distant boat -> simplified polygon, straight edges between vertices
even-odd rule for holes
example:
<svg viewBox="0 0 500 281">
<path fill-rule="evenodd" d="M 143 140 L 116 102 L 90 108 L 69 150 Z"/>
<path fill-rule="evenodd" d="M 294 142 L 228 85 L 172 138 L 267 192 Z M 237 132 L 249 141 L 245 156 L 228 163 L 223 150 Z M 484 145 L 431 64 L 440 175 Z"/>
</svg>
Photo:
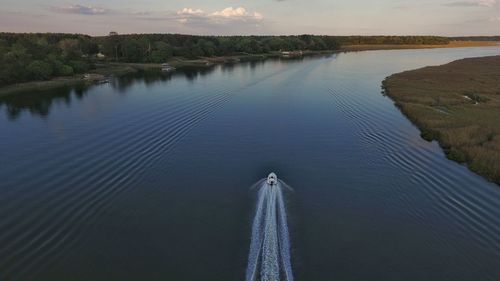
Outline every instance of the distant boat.
<svg viewBox="0 0 500 281">
<path fill-rule="evenodd" d="M 281 51 L 281 56 L 285 58 L 295 57 L 299 57 L 303 56 L 303 52 L 300 50 L 298 51 Z"/>
<path fill-rule="evenodd" d="M 111 81 L 109 77 L 99 74 L 89 73 L 91 74 L 84 74 L 83 79 L 87 81 L 93 82 L 99 84 L 103 84 L 108 83 Z"/>
<path fill-rule="evenodd" d="M 174 67 L 167 63 L 163 63 L 162 65 L 161 63 L 161 67 L 162 71 L 166 72 L 170 72 L 175 70 L 175 67 Z"/>
</svg>

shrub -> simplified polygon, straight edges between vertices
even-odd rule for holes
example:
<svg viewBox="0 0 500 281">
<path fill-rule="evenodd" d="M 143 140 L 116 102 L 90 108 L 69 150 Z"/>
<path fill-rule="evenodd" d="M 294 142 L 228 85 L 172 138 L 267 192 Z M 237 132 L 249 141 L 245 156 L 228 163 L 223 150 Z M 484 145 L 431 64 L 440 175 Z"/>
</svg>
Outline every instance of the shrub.
<svg viewBox="0 0 500 281">
<path fill-rule="evenodd" d="M 460 163 L 465 163 L 467 159 L 466 155 L 457 149 L 453 148 L 452 148 L 447 151 L 446 152 L 447 157 L 451 160 L 453 160 Z"/>
<path fill-rule="evenodd" d="M 75 61 L 73 60 L 68 63 L 68 64 L 71 68 L 72 67 L 74 73 L 83 73 L 89 70 L 90 69 L 90 65 L 88 63 L 81 61 Z"/>
<path fill-rule="evenodd" d="M 59 71 L 58 75 L 65 76 L 70 76 L 74 74 L 74 71 L 72 67 L 67 65 L 62 65 L 62 66 Z"/>
</svg>

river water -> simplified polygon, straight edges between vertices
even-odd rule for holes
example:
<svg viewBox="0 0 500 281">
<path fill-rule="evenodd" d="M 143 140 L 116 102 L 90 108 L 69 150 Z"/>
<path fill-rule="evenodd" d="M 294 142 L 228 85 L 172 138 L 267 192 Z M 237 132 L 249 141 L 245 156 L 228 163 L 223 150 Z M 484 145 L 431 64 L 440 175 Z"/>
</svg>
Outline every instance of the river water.
<svg viewBox="0 0 500 281">
<path fill-rule="evenodd" d="M 443 64 L 459 58 L 500 54 L 500 47 L 452 49 L 371 51 L 292 60 L 274 60 L 218 66 L 203 71 L 189 70 L 172 74 L 140 73 L 114 79 L 107 84 L 30 93 L 0 99 L 0 280 L 214 280 L 245 280 L 257 192 L 249 187 L 272 171 L 294 189 L 284 194 L 289 229 L 291 266 L 295 280 L 429 280 L 500 280 L 500 188 L 445 157 L 438 145 L 421 140 L 418 131 L 381 92 L 381 81 L 390 74 L 425 66 Z"/>
</svg>

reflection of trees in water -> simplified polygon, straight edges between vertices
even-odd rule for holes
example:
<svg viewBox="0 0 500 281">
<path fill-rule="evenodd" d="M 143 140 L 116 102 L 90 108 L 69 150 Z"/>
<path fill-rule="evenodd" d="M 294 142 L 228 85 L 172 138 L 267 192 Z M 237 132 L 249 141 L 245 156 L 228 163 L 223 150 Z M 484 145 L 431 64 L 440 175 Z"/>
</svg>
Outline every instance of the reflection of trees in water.
<svg viewBox="0 0 500 281">
<path fill-rule="evenodd" d="M 65 86 L 49 90 L 42 90 L 28 91 L 0 97 L 0 109 L 4 108 L 7 115 L 10 120 L 16 120 L 25 112 L 31 113 L 33 116 L 37 116 L 45 119 L 50 113 L 51 108 L 56 104 L 64 103 L 69 107 L 74 99 L 80 100 L 84 98 L 93 85 L 82 84 L 70 86 Z M 171 73 L 166 73 L 159 71 L 141 71 L 125 75 L 111 79 L 111 86 L 120 93 L 124 93 L 135 83 L 141 82 L 147 85 L 151 85 L 160 81 L 169 81 L 175 76 L 185 76 L 188 80 L 193 81 L 199 77 L 206 75 L 214 69 L 212 68 L 196 69 L 186 69 L 182 71 Z"/>
<path fill-rule="evenodd" d="M 220 66 L 220 70 L 224 73 L 226 73 L 230 74 L 234 72 L 235 66 L 238 64 L 236 63 L 225 63 L 227 64 L 223 64 Z"/>
<path fill-rule="evenodd" d="M 159 70 L 142 70 L 132 73 L 117 77 L 111 81 L 111 86 L 115 89 L 122 93 L 126 92 L 132 85 L 139 82 L 143 83 L 147 86 L 151 85 L 158 82 L 167 82 L 171 80 L 175 77 L 183 77 L 190 81 L 194 81 L 200 77 L 205 76 L 217 68 L 212 66 L 213 67 L 183 67 L 182 70 L 177 71 L 173 72 L 163 72 Z"/>
<path fill-rule="evenodd" d="M 49 115 L 51 107 L 55 104 L 59 103 L 63 103 L 69 106 L 71 103 L 72 99 L 76 99 L 80 100 L 84 98 L 90 85 L 80 84 L 81 85 L 70 86 L 49 90 L 39 90 L 9 95 L 4 97 L 0 97 L 0 108 L 5 107 L 6 113 L 9 119 L 16 120 L 24 112 L 28 112 L 35 116 L 45 118 Z"/>
<path fill-rule="evenodd" d="M 300 63 L 307 60 L 324 57 L 334 57 L 337 55 L 321 56 L 310 57 L 276 58 L 243 62 L 239 63 L 231 63 L 206 67 L 185 67 L 178 71 L 168 73 L 157 70 L 139 71 L 111 79 L 111 87 L 121 93 L 125 93 L 134 83 L 144 83 L 147 87 L 158 82 L 168 82 L 174 78 L 183 77 L 191 82 L 195 82 L 198 78 L 206 76 L 215 70 L 223 72 L 232 73 L 238 67 L 249 67 L 252 71 L 256 71 L 260 67 L 269 62 L 278 62 L 288 64 Z M 80 100 L 84 98 L 92 86 L 84 84 L 62 87 L 56 89 L 39 91 L 32 91 L 0 97 L 0 110 L 4 107 L 8 118 L 15 121 L 24 112 L 28 112 L 35 116 L 45 118 L 49 115 L 52 106 L 59 103 L 63 103 L 70 106 L 73 99 Z"/>
<path fill-rule="evenodd" d="M 201 68 L 197 67 L 189 67 L 183 68 L 181 72 L 177 72 L 173 75 L 180 76 L 184 76 L 188 81 L 192 82 L 196 81 L 199 77 L 203 77 L 207 75 L 219 67 L 213 66 L 210 67 L 205 67 Z"/>
<path fill-rule="evenodd" d="M 171 80 L 171 75 L 163 73 L 160 71 L 140 71 L 132 73 L 126 74 L 115 78 L 111 80 L 111 87 L 121 93 L 125 93 L 132 85 L 139 82 L 143 82 L 148 86 L 156 82 L 163 81 L 167 81 Z"/>
</svg>

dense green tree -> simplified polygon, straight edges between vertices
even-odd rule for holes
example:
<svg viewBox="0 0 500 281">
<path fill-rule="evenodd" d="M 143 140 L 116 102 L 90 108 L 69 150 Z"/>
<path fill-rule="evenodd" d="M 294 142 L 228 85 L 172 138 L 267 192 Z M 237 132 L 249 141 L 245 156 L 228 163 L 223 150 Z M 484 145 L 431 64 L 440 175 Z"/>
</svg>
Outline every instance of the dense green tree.
<svg viewBox="0 0 500 281">
<path fill-rule="evenodd" d="M 283 39 L 279 37 L 271 37 L 264 40 L 263 44 L 269 48 L 269 50 L 286 50 L 291 49 L 289 44 Z"/>
<path fill-rule="evenodd" d="M 59 47 L 61 51 L 62 57 L 69 60 L 73 59 L 77 59 L 81 58 L 82 54 L 83 54 L 80 47 L 80 42 L 76 39 L 64 39 L 59 42 Z"/>
<path fill-rule="evenodd" d="M 118 60 L 121 55 L 121 39 L 122 38 L 117 35 L 110 35 L 112 36 L 103 37 L 102 36 L 100 41 L 98 38 L 98 43 L 100 47 L 100 51 L 110 58 L 114 58 L 114 60 Z"/>
<path fill-rule="evenodd" d="M 28 72 L 31 79 L 38 80 L 45 80 L 51 77 L 51 76 L 53 72 L 52 66 L 48 63 L 44 61 L 38 60 L 34 60 L 36 61 L 33 61 L 28 65 L 26 69 Z"/>
<path fill-rule="evenodd" d="M 215 50 L 216 48 L 214 43 L 210 41 L 204 39 L 200 39 L 197 43 L 197 44 L 201 49 L 203 53 L 204 56 L 214 56 L 216 52 Z"/>
<path fill-rule="evenodd" d="M 80 38 L 79 43 L 81 52 L 86 55 L 94 55 L 98 53 L 99 51 L 99 45 L 92 38 L 88 38 L 84 37 L 82 38 Z"/>
<path fill-rule="evenodd" d="M 310 42 L 309 49 L 314 50 L 323 50 L 327 49 L 327 46 L 321 37 L 314 37 L 310 39 Z"/>
<path fill-rule="evenodd" d="M 151 61 L 157 63 L 162 63 L 166 61 L 173 56 L 173 48 L 168 44 L 162 41 L 159 41 L 154 43 L 154 49 L 151 54 Z"/>
<path fill-rule="evenodd" d="M 7 41 L 3 39 L 0 39 L 0 56 L 4 55 L 9 49 Z"/>
<path fill-rule="evenodd" d="M 143 62 L 144 60 L 144 53 L 145 53 L 139 41 L 132 39 L 131 40 L 125 41 L 123 45 L 124 46 L 122 50 L 125 61 L 130 62 Z"/>
<path fill-rule="evenodd" d="M 220 56 L 223 55 L 233 54 L 235 50 L 233 41 L 230 38 L 226 37 L 221 37 L 217 39 L 218 43 L 218 46 L 216 50 L 216 54 Z"/>
<path fill-rule="evenodd" d="M 25 68 L 29 64 L 31 60 L 31 55 L 28 54 L 24 48 L 17 48 L 19 49 L 14 49 L 8 52 L 3 56 L 0 71 L 0 79 L 3 84 L 8 84 L 27 80 L 29 75 Z"/>
<path fill-rule="evenodd" d="M 63 76 L 70 76 L 74 74 L 74 68 L 68 65 L 62 65 L 58 70 L 57 74 Z"/>
<path fill-rule="evenodd" d="M 83 73 L 88 71 L 91 67 L 87 62 L 79 60 L 73 60 L 68 62 L 68 66 L 72 68 L 75 74 L 76 73 Z M 67 67 L 66 70 L 69 70 Z M 63 70 L 64 72 L 64 69 Z"/>
</svg>

